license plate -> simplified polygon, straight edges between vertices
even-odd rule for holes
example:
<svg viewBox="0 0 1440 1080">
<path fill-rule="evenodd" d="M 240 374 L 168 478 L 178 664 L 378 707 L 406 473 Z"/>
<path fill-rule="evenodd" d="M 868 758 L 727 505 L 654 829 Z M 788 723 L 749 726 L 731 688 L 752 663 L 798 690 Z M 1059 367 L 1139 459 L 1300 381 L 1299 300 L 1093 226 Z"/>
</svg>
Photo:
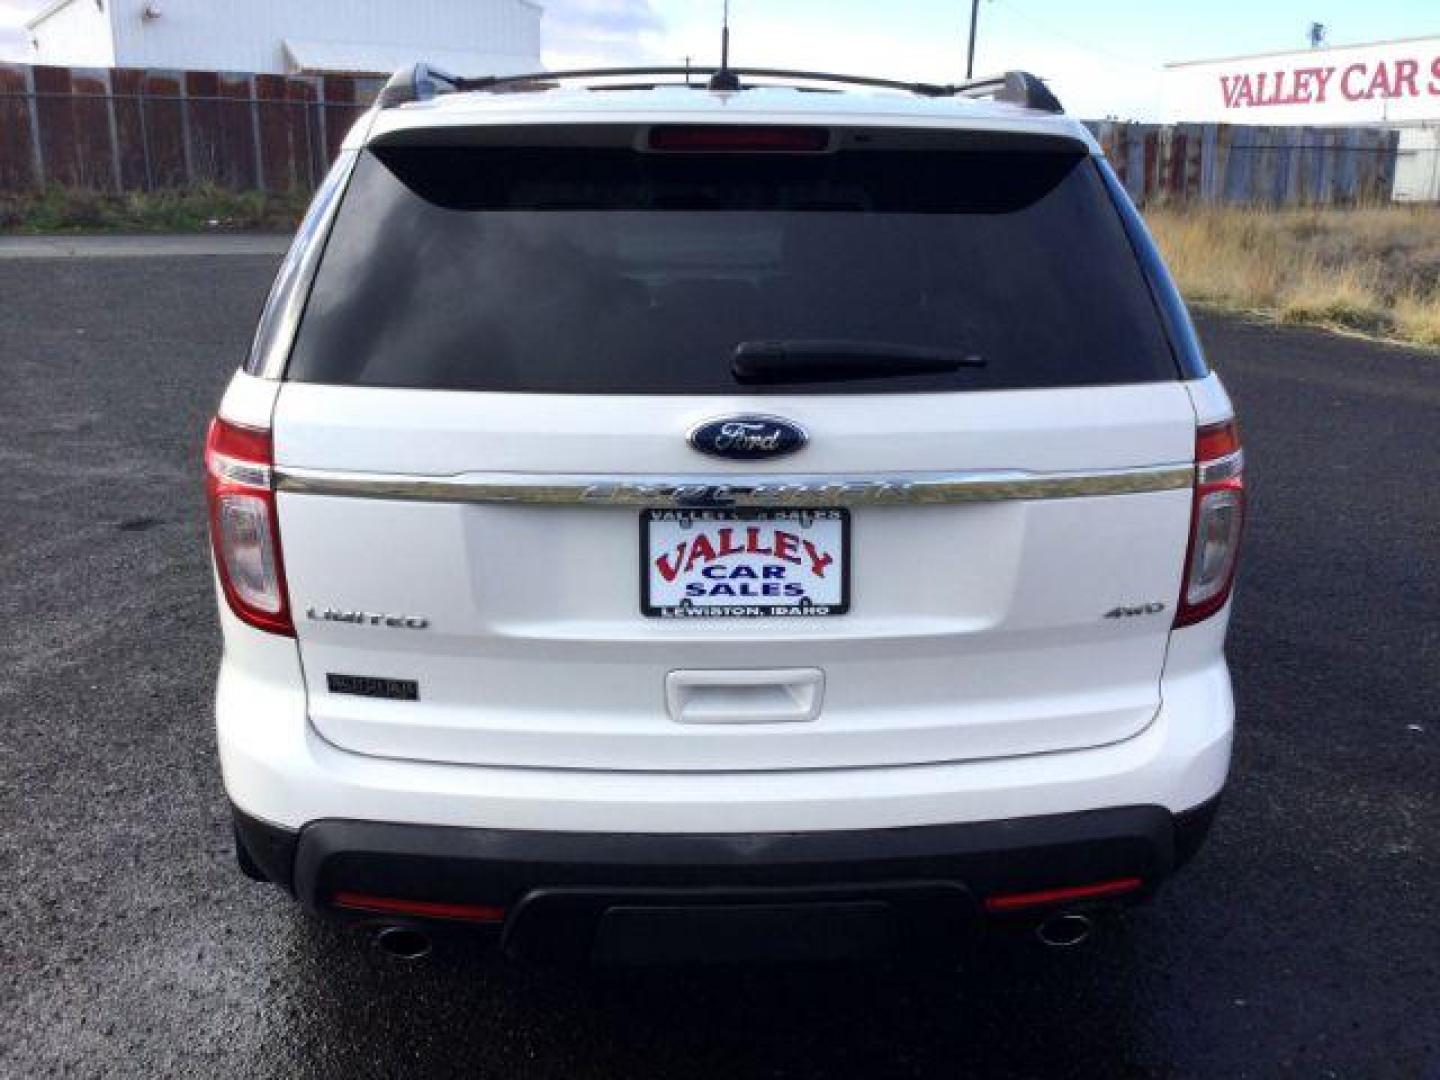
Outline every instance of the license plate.
<svg viewBox="0 0 1440 1080">
<path fill-rule="evenodd" d="M 849 512 L 844 509 L 785 509 L 739 510 L 645 510 L 641 516 L 641 611 L 648 617 L 819 617 L 845 614 L 849 606 Z"/>
</svg>

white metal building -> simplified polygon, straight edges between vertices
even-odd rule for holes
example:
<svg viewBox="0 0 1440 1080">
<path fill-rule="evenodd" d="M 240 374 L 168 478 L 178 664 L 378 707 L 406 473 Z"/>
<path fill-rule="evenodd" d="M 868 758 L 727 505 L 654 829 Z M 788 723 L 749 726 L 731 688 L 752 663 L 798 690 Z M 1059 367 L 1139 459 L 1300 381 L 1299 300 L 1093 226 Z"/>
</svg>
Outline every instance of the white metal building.
<svg viewBox="0 0 1440 1080">
<path fill-rule="evenodd" d="M 1440 36 L 1169 64 L 1164 74 L 1167 121 L 1204 121 L 1261 125 L 1350 126 L 1380 125 L 1400 130 L 1394 197 L 1404 201 L 1440 200 Z"/>
<path fill-rule="evenodd" d="M 27 22 L 27 63 L 71 66 L 230 71 L 275 74 L 331 74 L 382 75 L 420 59 L 463 74 L 513 73 L 540 69 L 542 7 L 529 0 L 164 0 L 54 0 Z"/>
</svg>

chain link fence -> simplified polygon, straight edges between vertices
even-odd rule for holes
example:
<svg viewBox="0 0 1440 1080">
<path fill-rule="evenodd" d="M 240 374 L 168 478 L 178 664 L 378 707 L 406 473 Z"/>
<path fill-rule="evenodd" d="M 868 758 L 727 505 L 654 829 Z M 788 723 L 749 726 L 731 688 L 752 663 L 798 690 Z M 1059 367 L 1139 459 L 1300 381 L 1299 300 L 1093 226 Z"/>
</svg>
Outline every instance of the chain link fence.
<svg viewBox="0 0 1440 1080">
<path fill-rule="evenodd" d="M 56 186 L 107 192 L 152 191 L 212 185 L 235 190 L 306 191 L 315 188 L 351 125 L 377 93 L 383 79 L 340 76 L 300 76 L 0 65 L 0 191 L 18 192 Z"/>
</svg>

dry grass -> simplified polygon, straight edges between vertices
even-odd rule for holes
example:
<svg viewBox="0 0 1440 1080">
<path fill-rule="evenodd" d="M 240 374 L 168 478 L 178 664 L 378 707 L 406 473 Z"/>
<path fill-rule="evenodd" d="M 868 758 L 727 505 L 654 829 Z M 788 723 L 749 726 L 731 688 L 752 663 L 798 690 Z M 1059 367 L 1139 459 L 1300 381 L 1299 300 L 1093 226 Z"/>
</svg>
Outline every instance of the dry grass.
<svg viewBox="0 0 1440 1080">
<path fill-rule="evenodd" d="M 1266 313 L 1283 321 L 1319 325 L 1440 347 L 1440 208 L 1427 206 L 1386 208 L 1269 210 L 1219 207 L 1161 208 L 1149 210 L 1146 218 L 1180 286 L 1189 300 Z"/>
<path fill-rule="evenodd" d="M 1428 296 L 1417 294 L 1400 295 L 1395 304 L 1395 315 L 1397 324 L 1404 338 L 1420 344 L 1440 349 L 1440 294 L 1433 290 Z"/>
</svg>

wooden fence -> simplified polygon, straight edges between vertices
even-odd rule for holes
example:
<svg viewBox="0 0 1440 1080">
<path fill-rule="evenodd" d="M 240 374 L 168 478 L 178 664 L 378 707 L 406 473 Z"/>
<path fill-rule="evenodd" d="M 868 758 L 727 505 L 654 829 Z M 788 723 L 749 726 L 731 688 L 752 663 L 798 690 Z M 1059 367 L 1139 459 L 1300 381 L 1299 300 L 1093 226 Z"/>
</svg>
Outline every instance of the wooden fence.
<svg viewBox="0 0 1440 1080">
<path fill-rule="evenodd" d="M 355 118 L 362 113 L 384 80 L 341 76 L 287 76 L 213 72 L 75 68 L 0 64 L 0 191 L 21 191 L 53 185 L 107 191 L 159 190 L 210 184 L 238 190 L 305 191 L 315 187 Z"/>
<path fill-rule="evenodd" d="M 24 191 L 52 185 L 110 191 L 182 188 L 206 183 L 234 189 L 307 190 L 315 187 L 351 124 L 378 91 L 382 79 L 335 76 L 290 76 L 121 69 L 85 69 L 0 64 L 0 191 Z M 1292 128 L 1186 124 L 1167 126 L 1101 122 L 1090 125 L 1136 202 L 1183 201 L 1273 204 L 1342 204 L 1389 199 L 1394 177 L 1397 135 L 1380 129 Z"/>
</svg>

